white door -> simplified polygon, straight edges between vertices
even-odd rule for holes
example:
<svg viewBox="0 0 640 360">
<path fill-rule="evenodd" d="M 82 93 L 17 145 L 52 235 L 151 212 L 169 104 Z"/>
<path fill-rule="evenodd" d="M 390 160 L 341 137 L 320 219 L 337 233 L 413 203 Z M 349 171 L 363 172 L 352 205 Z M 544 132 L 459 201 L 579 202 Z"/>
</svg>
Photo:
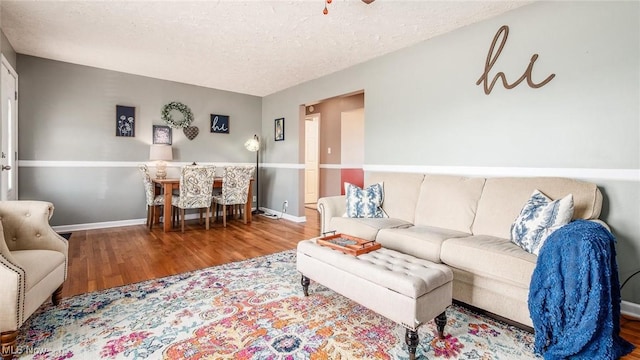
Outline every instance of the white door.
<svg viewBox="0 0 640 360">
<path fill-rule="evenodd" d="M 307 204 L 317 202 L 319 195 L 319 123 L 320 119 L 318 114 L 316 116 L 305 118 L 305 198 L 304 202 Z"/>
<path fill-rule="evenodd" d="M 0 189 L 0 200 L 16 200 L 18 192 L 17 189 L 17 168 L 16 164 L 17 156 L 17 140 L 18 82 L 18 76 L 14 69 L 8 62 L 3 55 L 1 61 L 0 77 L 1 89 L 0 91 L 2 118 L 0 129 Z"/>
</svg>

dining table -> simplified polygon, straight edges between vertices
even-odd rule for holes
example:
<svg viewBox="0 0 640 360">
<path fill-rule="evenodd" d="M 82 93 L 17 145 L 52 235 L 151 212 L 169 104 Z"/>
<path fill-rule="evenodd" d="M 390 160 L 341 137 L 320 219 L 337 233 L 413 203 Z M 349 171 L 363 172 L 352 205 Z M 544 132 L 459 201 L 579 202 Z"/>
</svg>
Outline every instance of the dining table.
<svg viewBox="0 0 640 360">
<path fill-rule="evenodd" d="M 155 190 L 156 194 L 164 194 L 163 219 L 163 230 L 167 232 L 172 230 L 171 214 L 173 190 L 179 189 L 180 182 L 180 178 L 167 178 L 163 179 L 153 178 L 152 180 L 155 186 Z M 252 198 L 253 178 L 252 178 L 249 186 L 247 199 L 244 210 L 247 217 L 247 222 L 251 222 L 252 218 Z M 212 185 L 214 189 L 217 188 L 222 188 L 223 181 L 223 177 L 215 177 Z"/>
</svg>

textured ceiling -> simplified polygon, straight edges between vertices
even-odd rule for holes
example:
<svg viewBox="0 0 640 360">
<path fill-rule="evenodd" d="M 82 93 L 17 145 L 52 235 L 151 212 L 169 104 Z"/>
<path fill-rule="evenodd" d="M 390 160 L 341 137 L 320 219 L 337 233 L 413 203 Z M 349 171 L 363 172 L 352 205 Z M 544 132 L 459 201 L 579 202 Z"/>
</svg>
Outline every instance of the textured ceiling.
<svg viewBox="0 0 640 360">
<path fill-rule="evenodd" d="M 358 0 L 334 0 L 328 5 L 329 15 L 323 15 L 324 2 L 320 0 L 288 1 L 17 1 L 1 0 L 1 26 L 14 49 L 19 53 L 101 68 L 259 96 L 264 96 L 325 75 L 530 3 L 530 1 L 420 1 L 378 0 L 368 5 Z"/>
</svg>

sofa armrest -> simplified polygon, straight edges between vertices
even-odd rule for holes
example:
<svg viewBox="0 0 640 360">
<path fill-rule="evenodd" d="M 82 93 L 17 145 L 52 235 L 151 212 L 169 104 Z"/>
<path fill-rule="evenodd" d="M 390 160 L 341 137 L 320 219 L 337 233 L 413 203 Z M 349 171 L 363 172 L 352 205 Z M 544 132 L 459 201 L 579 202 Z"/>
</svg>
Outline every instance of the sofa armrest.
<svg viewBox="0 0 640 360">
<path fill-rule="evenodd" d="M 597 223 L 601 225 L 606 228 L 610 233 L 611 231 L 611 230 L 607 223 L 599 219 L 591 219 L 588 221 L 592 221 Z"/>
<path fill-rule="evenodd" d="M 41 201 L 0 201 L 0 220 L 2 223 L 4 238 L 7 247 L 10 251 L 23 250 L 51 250 L 60 252 L 64 254 L 65 258 L 68 258 L 68 242 L 51 228 L 49 221 L 53 213 L 54 207 L 52 203 Z"/>
<path fill-rule="evenodd" d="M 320 235 L 327 231 L 331 231 L 328 226 L 331 218 L 336 217 L 341 217 L 346 211 L 346 195 L 337 196 L 325 197 L 319 199 L 317 204 L 317 208 L 320 214 Z"/>
</svg>

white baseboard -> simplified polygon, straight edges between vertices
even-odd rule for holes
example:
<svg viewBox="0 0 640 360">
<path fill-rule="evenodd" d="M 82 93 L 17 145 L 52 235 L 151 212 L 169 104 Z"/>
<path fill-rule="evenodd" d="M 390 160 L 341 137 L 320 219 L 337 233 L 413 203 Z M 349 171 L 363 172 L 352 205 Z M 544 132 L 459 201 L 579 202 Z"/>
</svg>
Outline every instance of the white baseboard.
<svg viewBox="0 0 640 360">
<path fill-rule="evenodd" d="M 69 225 L 51 226 L 55 231 L 60 233 L 87 230 L 91 230 L 108 228 L 130 226 L 145 224 L 147 219 L 132 219 L 130 220 L 125 220 L 93 223 L 77 224 Z M 285 213 L 285 214 L 267 208 L 261 207 L 261 210 L 267 213 L 276 215 L 276 218 L 280 218 L 297 223 L 306 222 L 306 216 L 299 217 L 293 216 Z M 200 214 L 194 213 L 192 214 L 187 214 L 186 219 L 198 219 Z"/>
<path fill-rule="evenodd" d="M 275 215 L 272 217 L 268 217 L 274 219 L 283 219 L 298 223 L 306 222 L 306 216 L 298 217 L 294 216 L 284 213 L 273 210 L 267 208 L 261 207 L 260 209 L 266 214 Z"/>
<path fill-rule="evenodd" d="M 640 304 L 635 303 L 623 300 L 621 302 L 621 313 L 624 315 L 630 316 L 636 318 L 636 319 L 640 319 Z"/>
<path fill-rule="evenodd" d="M 125 220 L 93 223 L 77 224 L 69 225 L 51 226 L 57 232 L 68 232 L 84 230 L 91 230 L 107 228 L 120 227 L 138 225 L 146 223 L 146 219 L 133 219 L 129 220 Z"/>
</svg>

